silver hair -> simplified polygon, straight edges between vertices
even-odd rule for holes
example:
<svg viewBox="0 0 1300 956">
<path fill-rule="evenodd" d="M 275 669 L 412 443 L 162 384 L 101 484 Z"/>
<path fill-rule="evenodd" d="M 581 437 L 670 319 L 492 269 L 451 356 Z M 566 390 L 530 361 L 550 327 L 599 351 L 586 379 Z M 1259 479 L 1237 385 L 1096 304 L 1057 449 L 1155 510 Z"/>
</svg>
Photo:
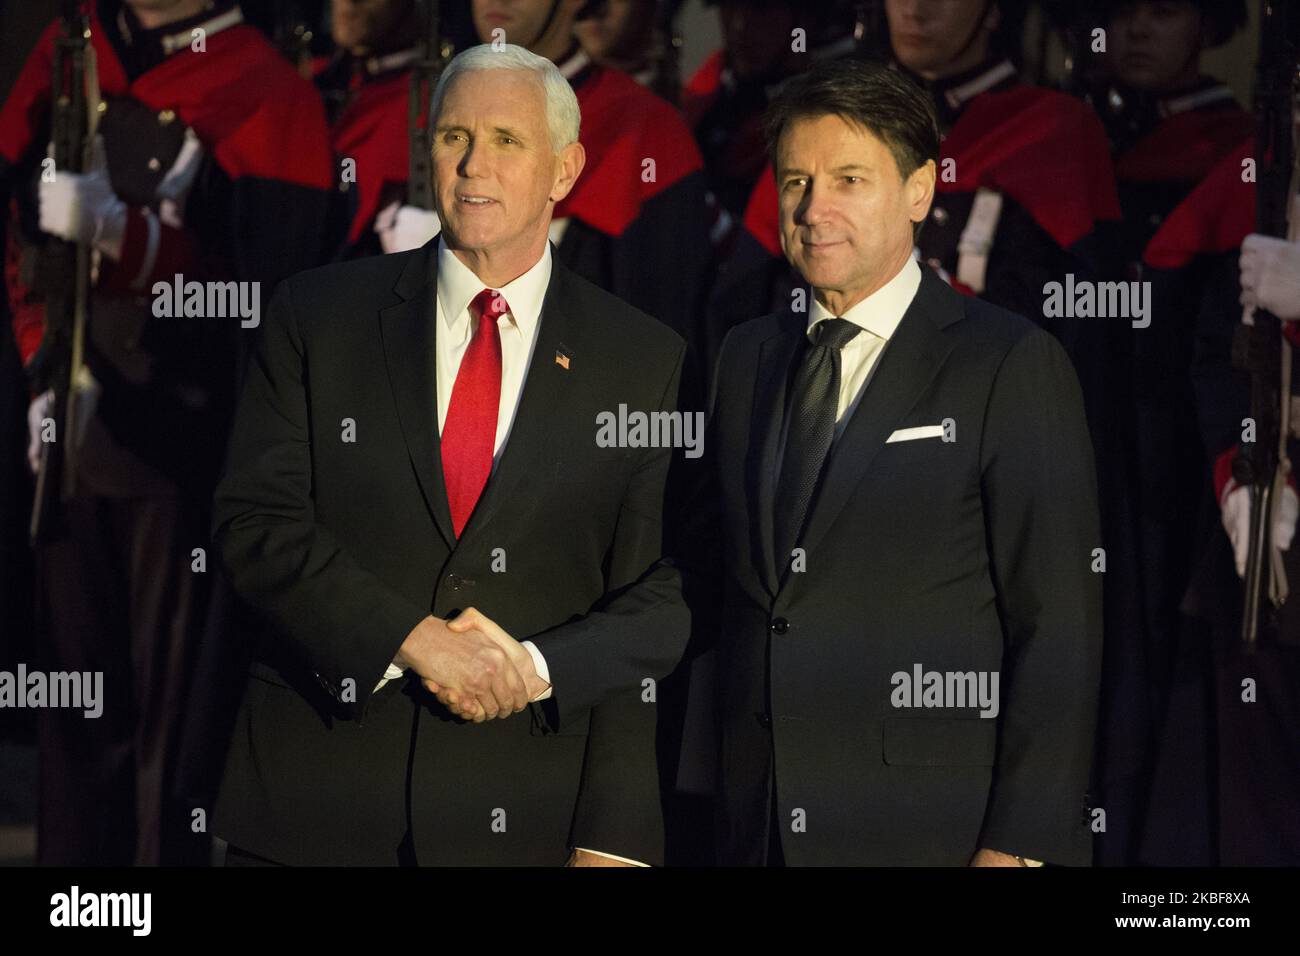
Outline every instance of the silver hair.
<svg viewBox="0 0 1300 956">
<path fill-rule="evenodd" d="M 580 110 L 576 96 L 570 84 L 551 61 L 515 44 L 480 44 L 466 49 L 454 57 L 442 71 L 432 97 L 430 115 L 435 123 L 449 84 L 459 74 L 481 70 L 506 70 L 529 71 L 536 74 L 545 96 L 547 126 L 553 150 L 557 154 L 566 146 L 579 140 Z"/>
</svg>

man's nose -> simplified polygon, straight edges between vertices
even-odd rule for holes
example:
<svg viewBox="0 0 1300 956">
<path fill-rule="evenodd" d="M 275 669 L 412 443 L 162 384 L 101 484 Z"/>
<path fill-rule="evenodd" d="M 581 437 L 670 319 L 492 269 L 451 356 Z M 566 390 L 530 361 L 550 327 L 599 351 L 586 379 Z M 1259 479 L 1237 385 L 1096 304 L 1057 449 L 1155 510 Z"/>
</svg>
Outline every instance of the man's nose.
<svg viewBox="0 0 1300 956">
<path fill-rule="evenodd" d="M 467 147 L 460 164 L 459 171 L 462 176 L 469 178 L 479 178 L 486 174 L 487 160 L 483 147 L 472 140 Z"/>
<path fill-rule="evenodd" d="M 829 198 L 826 188 L 820 185 L 814 180 L 809 184 L 796 211 L 796 222 L 803 225 L 814 226 L 826 221 L 830 206 Z"/>
<path fill-rule="evenodd" d="M 933 19 L 934 12 L 927 0 L 895 0 L 894 7 L 896 16 L 910 26 L 916 27 L 928 25 L 929 21 Z"/>
</svg>

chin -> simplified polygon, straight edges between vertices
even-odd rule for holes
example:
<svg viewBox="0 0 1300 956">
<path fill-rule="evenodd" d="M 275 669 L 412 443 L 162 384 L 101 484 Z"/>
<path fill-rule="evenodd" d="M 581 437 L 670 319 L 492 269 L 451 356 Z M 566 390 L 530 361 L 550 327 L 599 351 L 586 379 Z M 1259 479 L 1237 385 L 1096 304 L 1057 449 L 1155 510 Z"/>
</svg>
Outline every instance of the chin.
<svg viewBox="0 0 1300 956">
<path fill-rule="evenodd" d="M 824 289 L 830 289 L 839 288 L 846 274 L 844 270 L 826 267 L 826 264 L 797 269 L 807 283 L 815 288 Z"/>
<path fill-rule="evenodd" d="M 456 236 L 466 243 L 478 246 L 488 245 L 499 237 L 500 229 L 490 224 L 467 222 L 459 218 L 451 222 L 452 230 Z"/>
</svg>

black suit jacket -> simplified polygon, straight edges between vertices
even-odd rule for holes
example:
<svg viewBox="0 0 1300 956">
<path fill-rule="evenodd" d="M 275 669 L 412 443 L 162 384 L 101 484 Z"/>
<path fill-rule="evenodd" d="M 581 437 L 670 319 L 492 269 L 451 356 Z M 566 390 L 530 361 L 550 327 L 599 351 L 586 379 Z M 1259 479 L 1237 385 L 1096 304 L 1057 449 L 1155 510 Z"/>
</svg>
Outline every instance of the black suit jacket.
<svg viewBox="0 0 1300 956">
<path fill-rule="evenodd" d="M 554 262 L 526 383 L 505 451 L 459 541 L 453 534 L 440 463 L 435 374 L 436 238 L 420 250 L 338 264 L 300 274 L 281 285 L 274 298 L 240 403 L 225 473 L 215 496 L 215 536 L 234 588 L 266 617 L 215 811 L 215 833 L 257 855 L 300 864 L 501 864 L 560 864 L 575 845 L 654 863 L 663 851 L 654 750 L 655 707 L 643 702 L 643 681 L 666 676 L 681 655 L 687 627 L 677 572 L 660 558 L 669 448 L 598 448 L 596 415 L 603 410 L 674 410 L 685 348 L 679 336 Z M 476 606 L 518 639 L 534 639 L 547 660 L 555 697 L 511 718 L 477 725 L 455 719 L 411 678 L 371 692 L 407 635 L 428 613 L 444 616 Z"/>
<path fill-rule="evenodd" d="M 784 312 L 745 323 L 728 334 L 718 366 L 708 444 L 721 497 L 724 582 L 717 669 L 720 735 L 719 856 L 724 863 L 760 863 L 766 858 L 771 774 L 775 774 L 782 849 L 789 864 L 964 865 L 980 846 L 1058 863 L 1087 864 L 1090 843 L 1084 815 L 1097 698 L 1100 649 L 1100 575 L 1090 570 L 1099 541 L 1094 468 L 1077 379 L 1056 339 L 1017 315 L 956 293 L 926 268 L 921 284 L 831 456 L 801 544 L 807 565 L 803 571 L 779 569 L 772 531 L 778 446 L 790 371 L 799 358 L 807 315 Z M 1000 715 L 982 719 L 974 708 L 895 708 L 893 675 L 919 666 L 926 672 L 999 672 Z M 937 425 L 952 420 L 955 438 L 886 442 L 896 429 Z"/>
</svg>

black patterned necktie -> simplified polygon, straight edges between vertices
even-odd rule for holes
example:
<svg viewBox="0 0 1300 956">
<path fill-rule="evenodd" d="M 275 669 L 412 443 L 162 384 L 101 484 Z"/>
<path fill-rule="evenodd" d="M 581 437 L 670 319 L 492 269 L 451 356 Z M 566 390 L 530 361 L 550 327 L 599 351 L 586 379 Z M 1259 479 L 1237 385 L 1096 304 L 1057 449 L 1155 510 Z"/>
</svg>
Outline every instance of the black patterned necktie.
<svg viewBox="0 0 1300 956">
<path fill-rule="evenodd" d="M 778 570 L 782 572 L 790 564 L 791 552 L 798 542 L 833 440 L 841 379 L 841 349 L 861 331 L 860 327 L 841 317 L 818 322 L 792 382 L 787 414 L 788 427 L 784 454 L 777 486 L 774 529 Z"/>
</svg>

